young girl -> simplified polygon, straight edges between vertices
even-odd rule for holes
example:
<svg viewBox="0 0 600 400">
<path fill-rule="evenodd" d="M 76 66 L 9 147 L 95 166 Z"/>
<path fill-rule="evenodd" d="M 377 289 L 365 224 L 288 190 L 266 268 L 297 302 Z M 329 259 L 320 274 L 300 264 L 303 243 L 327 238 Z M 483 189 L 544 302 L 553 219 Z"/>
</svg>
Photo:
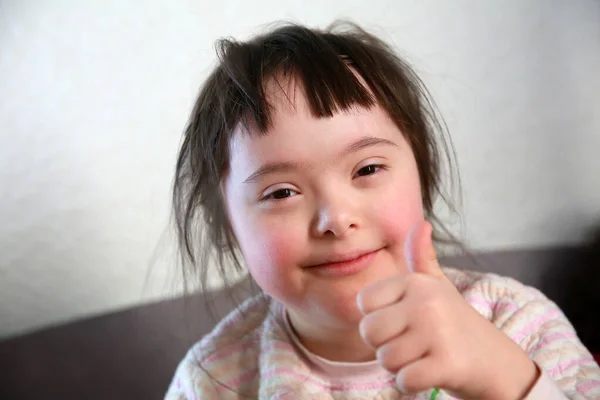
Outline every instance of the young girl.
<svg viewBox="0 0 600 400">
<path fill-rule="evenodd" d="M 600 398 L 600 370 L 560 310 L 540 292 L 505 277 L 440 267 L 432 242 L 433 205 L 440 190 L 440 164 L 448 152 L 426 92 L 417 76 L 385 43 L 355 26 L 320 31 L 290 24 L 246 42 L 220 41 L 219 63 L 203 87 L 192 114 L 179 155 L 174 190 L 174 210 L 184 259 L 204 277 L 208 253 L 215 255 L 218 266 L 239 265 L 238 253 L 263 293 L 241 305 L 191 349 L 178 368 L 166 397 L 170 399 L 425 399 L 584 399 Z"/>
</svg>

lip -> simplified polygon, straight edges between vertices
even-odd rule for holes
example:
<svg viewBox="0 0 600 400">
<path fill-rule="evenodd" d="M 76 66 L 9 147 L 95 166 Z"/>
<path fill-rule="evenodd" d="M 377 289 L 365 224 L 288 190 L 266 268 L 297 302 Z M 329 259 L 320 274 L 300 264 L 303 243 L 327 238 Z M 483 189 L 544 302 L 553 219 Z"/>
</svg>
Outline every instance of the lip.
<svg viewBox="0 0 600 400">
<path fill-rule="evenodd" d="M 347 256 L 332 257 L 332 261 L 312 266 L 308 268 L 320 275 L 330 277 L 341 277 L 355 274 L 367 269 L 381 249 L 378 249 L 374 251 L 345 255 Z"/>
</svg>

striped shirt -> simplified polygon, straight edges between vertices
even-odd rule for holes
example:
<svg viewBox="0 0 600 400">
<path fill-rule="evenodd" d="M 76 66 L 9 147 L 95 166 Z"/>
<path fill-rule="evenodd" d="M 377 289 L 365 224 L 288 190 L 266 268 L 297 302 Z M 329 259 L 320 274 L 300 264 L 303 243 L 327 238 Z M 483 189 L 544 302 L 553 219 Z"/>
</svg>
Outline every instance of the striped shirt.
<svg viewBox="0 0 600 400">
<path fill-rule="evenodd" d="M 248 300 L 222 320 L 213 330 L 191 349 L 178 367 L 166 396 L 168 400 L 223 399 L 313 399 L 317 400 L 400 399 L 429 399 L 432 390 L 410 396 L 404 395 L 396 389 L 393 376 L 374 363 L 333 363 L 315 356 L 302 346 L 289 326 L 283 304 L 265 295 L 260 295 Z M 540 292 L 513 279 L 496 275 L 448 268 L 444 268 L 445 273 L 471 306 L 525 350 L 542 373 L 526 399 L 600 399 L 600 369 L 578 338 L 572 326 L 558 307 Z M 441 400 L 454 398 L 442 390 L 436 399 Z"/>
</svg>

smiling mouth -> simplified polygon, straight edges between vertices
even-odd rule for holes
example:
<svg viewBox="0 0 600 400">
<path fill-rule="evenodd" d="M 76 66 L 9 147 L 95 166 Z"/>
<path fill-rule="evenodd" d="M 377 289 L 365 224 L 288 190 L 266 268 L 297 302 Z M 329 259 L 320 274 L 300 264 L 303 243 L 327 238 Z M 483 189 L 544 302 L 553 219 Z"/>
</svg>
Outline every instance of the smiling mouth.
<svg viewBox="0 0 600 400">
<path fill-rule="evenodd" d="M 324 275 L 330 277 L 337 277 L 351 275 L 360 272 L 369 267 L 369 266 L 381 249 L 377 249 L 377 250 L 355 254 L 350 254 L 346 256 L 337 257 L 333 257 L 325 262 L 308 267 L 320 275 Z"/>
<path fill-rule="evenodd" d="M 365 251 L 363 252 L 358 252 L 342 256 L 337 256 L 331 257 L 327 259 L 323 262 L 318 264 L 313 265 L 312 267 L 320 267 L 329 265 L 333 265 L 346 263 L 355 261 L 374 252 L 375 251 Z"/>
</svg>

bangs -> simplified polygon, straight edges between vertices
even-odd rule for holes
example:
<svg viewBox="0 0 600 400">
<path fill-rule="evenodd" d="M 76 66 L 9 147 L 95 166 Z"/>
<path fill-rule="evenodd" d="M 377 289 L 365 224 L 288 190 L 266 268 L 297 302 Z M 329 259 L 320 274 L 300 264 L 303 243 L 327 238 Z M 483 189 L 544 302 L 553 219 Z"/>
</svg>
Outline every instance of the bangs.
<svg viewBox="0 0 600 400">
<path fill-rule="evenodd" d="M 221 69 L 227 82 L 227 90 L 223 100 L 223 109 L 228 110 L 228 131 L 232 131 L 234 127 L 241 123 L 247 128 L 252 125 L 258 128 L 261 133 L 265 133 L 272 125 L 272 114 L 276 105 L 272 103 L 272 85 L 280 89 L 291 106 L 294 107 L 295 90 L 301 89 L 306 98 L 311 114 L 316 118 L 328 117 L 356 106 L 368 108 L 376 104 L 376 97 L 372 93 L 366 78 L 360 74 L 353 59 L 336 46 L 329 34 L 317 34 L 310 30 L 292 25 L 281 28 L 263 38 L 259 37 L 250 42 L 241 43 L 227 39 L 218 42 L 217 49 Z"/>
</svg>

